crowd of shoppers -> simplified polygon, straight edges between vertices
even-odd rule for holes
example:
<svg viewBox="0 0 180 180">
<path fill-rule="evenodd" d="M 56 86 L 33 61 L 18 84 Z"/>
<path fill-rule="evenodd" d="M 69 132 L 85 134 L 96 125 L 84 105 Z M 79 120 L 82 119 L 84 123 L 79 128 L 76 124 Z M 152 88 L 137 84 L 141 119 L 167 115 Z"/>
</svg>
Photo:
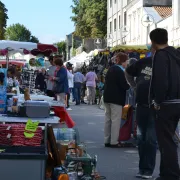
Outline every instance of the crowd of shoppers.
<svg viewBox="0 0 180 180">
<path fill-rule="evenodd" d="M 51 65 L 48 70 L 47 72 L 43 69 L 39 70 L 39 72 L 36 78 L 36 88 L 46 93 L 48 96 L 57 98 L 55 99 L 62 102 L 66 105 L 67 110 L 72 110 L 70 107 L 70 98 L 72 94 L 72 102 L 75 102 L 77 106 L 78 105 L 82 104 L 86 104 L 85 100 L 84 99 L 86 95 L 86 89 L 87 91 L 87 103 L 92 105 L 95 104 L 96 96 L 96 87 L 97 83 L 100 83 L 98 80 L 97 76 L 93 69 L 89 69 L 88 73 L 84 72 L 81 72 L 81 69 L 77 69 L 74 73 L 73 70 L 73 66 L 74 65 L 69 62 L 66 63 L 66 66 L 64 66 L 62 58 L 62 56 L 56 56 L 48 58 Z M 101 91 L 102 91 L 103 87 L 101 83 Z"/>
<path fill-rule="evenodd" d="M 168 45 L 168 32 L 164 29 L 157 28 L 150 33 L 150 38 L 152 42 L 151 56 L 140 60 L 132 59 L 129 60 L 128 55 L 122 52 L 115 54 L 114 58 L 115 62 L 108 70 L 105 78 L 105 82 L 103 82 L 102 77 L 97 77 L 96 73 L 91 68 L 87 74 L 78 69 L 73 73 L 72 64 L 67 63 L 66 68 L 63 64 L 63 61 L 61 57 L 50 58 L 51 65 L 52 65 L 46 75 L 45 75 L 43 70 L 37 79 L 42 83 L 42 75 L 47 77 L 47 94 L 50 96 L 56 96 L 57 100 L 65 101 L 67 108 L 70 108 L 69 103 L 70 95 L 72 92 L 72 100 L 76 102 L 76 106 L 86 102 L 84 102 L 85 92 L 87 88 L 87 100 L 88 104 L 95 104 L 96 100 L 96 92 L 103 93 L 103 97 L 105 109 L 105 118 L 104 139 L 105 147 L 117 148 L 121 147 L 119 140 L 119 134 L 123 109 L 126 102 L 127 91 L 131 90 L 136 96 L 135 102 L 136 104 L 136 118 L 139 131 L 138 140 L 139 164 L 139 171 L 135 177 L 146 179 L 152 178 L 156 162 L 156 152 L 159 147 L 161 156 L 160 169 L 160 176 L 155 180 L 179 180 L 180 176 L 180 171 L 178 161 L 177 144 L 174 139 L 179 120 L 180 114 L 179 108 L 180 104 L 180 51 Z M 38 88 L 43 89 L 44 85 L 37 84 Z"/>
<path fill-rule="evenodd" d="M 150 179 L 152 178 L 156 162 L 156 152 L 158 147 L 161 155 L 160 166 L 160 172 L 159 176 L 156 180 L 180 180 L 180 171 L 178 161 L 177 144 L 174 139 L 175 133 L 178 125 L 180 114 L 179 108 L 180 104 L 180 51 L 168 45 L 168 32 L 164 29 L 157 28 L 150 33 L 150 38 L 152 42 L 152 52 L 150 57 L 135 61 L 127 67 L 128 57 L 125 53 L 119 53 L 115 55 L 114 59 L 116 59 L 115 65 L 109 68 L 105 80 L 104 96 L 105 114 L 104 142 L 106 147 L 118 148 L 122 146 L 119 142 L 119 132 L 121 121 L 122 110 L 125 103 L 127 90 L 130 88 L 135 92 L 136 98 L 136 118 L 138 127 L 140 134 L 138 138 L 139 166 L 139 171 L 136 177 L 146 179 Z"/>
</svg>

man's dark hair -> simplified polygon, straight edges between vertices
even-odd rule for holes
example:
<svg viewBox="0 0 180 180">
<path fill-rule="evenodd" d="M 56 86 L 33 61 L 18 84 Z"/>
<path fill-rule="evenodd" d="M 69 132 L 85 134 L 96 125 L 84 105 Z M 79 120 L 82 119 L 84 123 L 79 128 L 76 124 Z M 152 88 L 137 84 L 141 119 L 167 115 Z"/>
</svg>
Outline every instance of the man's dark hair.
<svg viewBox="0 0 180 180">
<path fill-rule="evenodd" d="M 16 72 L 14 68 L 12 67 L 7 70 L 7 71 L 13 75 L 15 75 Z"/>
<path fill-rule="evenodd" d="M 5 76 L 3 72 L 0 72 L 0 83 L 3 84 Z"/>
<path fill-rule="evenodd" d="M 168 33 L 166 29 L 158 28 L 156 30 L 155 28 L 152 32 L 151 30 L 150 37 L 151 41 L 152 41 L 157 44 L 162 45 L 169 43 L 168 42 Z"/>
<path fill-rule="evenodd" d="M 49 59 L 50 62 L 53 61 L 53 56 L 50 56 Z"/>
<path fill-rule="evenodd" d="M 54 65 L 63 66 L 63 60 L 60 58 L 56 58 L 54 62 L 56 64 Z"/>
<path fill-rule="evenodd" d="M 55 55 L 54 58 L 63 58 L 63 55 Z"/>
</svg>

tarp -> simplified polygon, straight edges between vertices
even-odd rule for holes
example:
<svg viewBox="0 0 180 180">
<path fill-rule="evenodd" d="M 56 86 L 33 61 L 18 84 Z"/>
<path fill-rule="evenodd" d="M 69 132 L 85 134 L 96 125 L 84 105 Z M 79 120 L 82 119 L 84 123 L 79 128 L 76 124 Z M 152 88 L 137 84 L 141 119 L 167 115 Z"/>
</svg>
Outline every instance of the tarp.
<svg viewBox="0 0 180 180">
<path fill-rule="evenodd" d="M 121 50 L 128 52 L 134 52 L 145 53 L 149 51 L 151 47 L 151 45 L 119 45 L 114 47 L 110 50 L 114 51 Z"/>
<path fill-rule="evenodd" d="M 43 54 L 44 56 L 48 56 L 53 53 L 57 53 L 58 52 L 58 48 L 54 45 L 46 44 L 38 44 L 37 47 L 37 49 L 33 49 L 31 52 L 32 55 L 37 56 L 39 54 Z"/>
<path fill-rule="evenodd" d="M 11 41 L 1 40 L 0 43 L 0 49 L 3 50 L 5 49 L 12 50 L 26 49 L 26 50 L 30 51 L 34 49 L 37 49 L 38 48 L 37 43 L 25 42 Z"/>
<path fill-rule="evenodd" d="M 58 52 L 58 48 L 54 45 L 48 44 L 44 44 L 28 42 L 10 41 L 1 40 L 0 43 L 0 51 L 1 49 L 0 55 L 7 55 L 5 54 L 10 53 L 12 56 L 13 52 L 14 54 L 18 52 L 22 54 L 27 54 L 31 53 L 33 55 L 37 56 L 39 54 L 43 54 L 45 56 L 50 56 L 51 53 L 56 53 Z"/>
<path fill-rule="evenodd" d="M 27 61 L 17 60 L 9 60 L 9 64 L 11 64 L 19 66 L 25 66 L 26 62 Z M 6 60 L 0 60 L 0 64 L 5 65 L 6 64 Z"/>
<path fill-rule="evenodd" d="M 80 62 L 84 62 L 87 58 L 88 53 L 87 55 L 87 53 L 83 51 L 82 53 L 74 57 L 67 62 L 73 63 Z"/>
</svg>

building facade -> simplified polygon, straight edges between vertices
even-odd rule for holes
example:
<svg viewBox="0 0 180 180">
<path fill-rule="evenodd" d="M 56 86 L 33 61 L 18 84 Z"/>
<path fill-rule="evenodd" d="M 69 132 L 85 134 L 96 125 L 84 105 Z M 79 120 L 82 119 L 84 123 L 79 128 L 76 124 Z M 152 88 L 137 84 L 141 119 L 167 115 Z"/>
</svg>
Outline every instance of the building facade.
<svg viewBox="0 0 180 180">
<path fill-rule="evenodd" d="M 161 0 L 157 1 L 150 0 L 152 1 L 142 0 L 108 0 L 107 7 L 108 12 L 107 23 L 107 45 L 111 47 L 122 44 L 133 45 L 143 45 L 151 43 L 148 35 L 150 31 L 157 27 L 166 28 L 169 33 L 169 40 L 170 44 L 176 46 L 180 45 L 180 0 Z M 148 19 L 151 22 L 147 22 Z"/>
</svg>

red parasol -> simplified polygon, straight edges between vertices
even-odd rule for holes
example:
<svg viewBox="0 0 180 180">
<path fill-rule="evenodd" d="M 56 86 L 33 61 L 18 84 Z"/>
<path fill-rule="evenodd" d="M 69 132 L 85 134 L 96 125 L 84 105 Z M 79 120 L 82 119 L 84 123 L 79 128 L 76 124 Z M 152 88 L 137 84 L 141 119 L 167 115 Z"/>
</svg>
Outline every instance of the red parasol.
<svg viewBox="0 0 180 180">
<path fill-rule="evenodd" d="M 50 56 L 50 54 L 55 53 L 59 52 L 58 51 L 58 49 L 55 45 L 45 44 L 37 44 L 37 49 L 33 49 L 31 52 L 32 55 L 37 56 L 39 54 L 43 54 L 45 56 Z"/>
</svg>

